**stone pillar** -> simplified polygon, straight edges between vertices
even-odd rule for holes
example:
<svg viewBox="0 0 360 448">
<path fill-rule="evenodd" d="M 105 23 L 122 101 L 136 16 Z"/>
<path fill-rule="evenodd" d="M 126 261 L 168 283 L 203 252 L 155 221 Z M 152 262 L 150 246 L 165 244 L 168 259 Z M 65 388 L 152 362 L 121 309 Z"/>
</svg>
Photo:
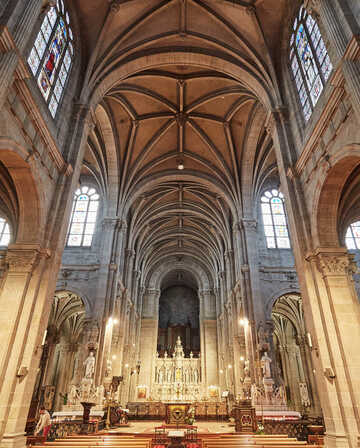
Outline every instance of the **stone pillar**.
<svg viewBox="0 0 360 448">
<path fill-rule="evenodd" d="M 309 304 L 313 315 L 314 333 L 312 337 L 316 355 L 315 366 L 326 430 L 325 442 L 327 446 L 356 447 L 358 442 L 360 422 L 359 415 L 360 389 L 360 353 L 357 345 L 354 341 L 360 341 L 360 309 L 353 283 L 352 274 L 353 264 L 352 259 L 345 249 L 329 248 L 319 248 L 307 258 L 311 271 L 308 275 L 309 287 L 311 293 Z"/>
<path fill-rule="evenodd" d="M 60 356 L 58 366 L 58 375 L 56 387 L 56 391 L 54 403 L 54 409 L 59 412 L 62 408 L 63 400 L 59 394 L 64 394 L 68 392 L 67 381 L 68 373 L 70 369 L 70 364 L 71 352 L 72 348 L 70 344 L 63 343 L 60 347 Z"/>
<path fill-rule="evenodd" d="M 46 300 L 48 273 L 46 270 L 49 253 L 36 245 L 26 244 L 15 244 L 9 246 L 6 256 L 8 269 L 3 281 L 0 299 L 0 341 L 0 428 L 1 446 L 21 446 L 25 444 L 24 432 L 25 424 L 37 374 L 37 369 L 41 354 L 41 345 L 45 325 L 42 319 L 44 315 L 44 308 L 48 312 Z"/>
</svg>

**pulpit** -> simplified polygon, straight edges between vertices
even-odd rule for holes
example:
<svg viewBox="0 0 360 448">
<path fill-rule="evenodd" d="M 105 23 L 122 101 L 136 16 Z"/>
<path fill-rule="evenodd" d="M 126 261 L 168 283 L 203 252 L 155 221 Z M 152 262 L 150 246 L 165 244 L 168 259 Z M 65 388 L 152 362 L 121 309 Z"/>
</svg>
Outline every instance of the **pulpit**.
<svg viewBox="0 0 360 448">
<path fill-rule="evenodd" d="M 233 411 L 233 415 L 235 419 L 235 430 L 237 433 L 248 434 L 253 434 L 256 432 L 257 428 L 256 413 L 255 409 L 251 404 L 251 400 L 241 400 L 238 404 L 234 406 Z"/>
</svg>

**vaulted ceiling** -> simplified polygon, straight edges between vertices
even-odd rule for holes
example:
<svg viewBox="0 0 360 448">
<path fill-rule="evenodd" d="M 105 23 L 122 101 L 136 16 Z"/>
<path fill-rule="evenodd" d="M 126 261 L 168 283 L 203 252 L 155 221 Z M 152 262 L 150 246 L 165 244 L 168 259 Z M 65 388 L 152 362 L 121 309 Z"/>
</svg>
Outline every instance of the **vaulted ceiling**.
<svg viewBox="0 0 360 448">
<path fill-rule="evenodd" d="M 81 19 L 87 22 L 84 33 L 94 55 L 87 72 L 88 84 L 82 93 L 95 96 L 102 92 L 98 105 L 94 104 L 94 119 L 96 126 L 89 137 L 83 172 L 95 176 L 108 198 L 107 214 L 119 216 L 127 220 L 129 229 L 128 249 L 135 250 L 137 267 L 144 275 L 156 264 L 169 262 L 169 257 L 176 255 L 198 261 L 213 276 L 224 269 L 224 255 L 232 249 L 233 225 L 243 217 L 251 217 L 254 213 L 253 198 L 266 176 L 274 171 L 276 164 L 271 140 L 266 131 L 268 116 L 265 105 L 276 98 L 276 83 L 273 77 L 274 66 L 269 62 L 279 36 L 284 1 L 173 0 L 134 0 L 113 2 L 113 9 L 103 5 L 95 12 L 94 1 L 78 1 Z M 226 69 L 206 67 L 185 56 L 187 52 L 214 56 L 238 65 L 244 73 L 243 78 L 228 73 Z M 136 59 L 141 59 L 136 70 L 123 76 L 123 66 Z M 146 56 L 158 55 L 158 64 L 146 64 Z M 171 52 L 185 54 L 182 61 L 171 60 Z M 259 91 L 272 92 L 267 99 L 261 97 Z M 184 169 L 178 170 L 179 163 L 183 163 Z M 275 4 L 279 14 L 274 13 Z"/>
</svg>

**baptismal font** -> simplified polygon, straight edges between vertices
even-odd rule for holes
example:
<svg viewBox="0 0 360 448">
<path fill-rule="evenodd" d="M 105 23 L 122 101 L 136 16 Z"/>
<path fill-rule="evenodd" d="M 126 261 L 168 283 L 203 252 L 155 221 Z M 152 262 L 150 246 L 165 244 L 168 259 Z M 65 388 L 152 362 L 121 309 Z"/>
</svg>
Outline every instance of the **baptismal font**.
<svg viewBox="0 0 360 448">
<path fill-rule="evenodd" d="M 185 357 L 181 340 L 178 336 L 174 351 L 171 358 L 166 351 L 164 357 L 160 358 L 156 353 L 155 368 L 155 383 L 153 387 L 152 395 L 160 401 L 165 402 L 184 401 L 186 402 L 199 400 L 201 393 L 201 372 L 200 357 L 195 358 L 191 351 L 189 359 Z"/>
</svg>

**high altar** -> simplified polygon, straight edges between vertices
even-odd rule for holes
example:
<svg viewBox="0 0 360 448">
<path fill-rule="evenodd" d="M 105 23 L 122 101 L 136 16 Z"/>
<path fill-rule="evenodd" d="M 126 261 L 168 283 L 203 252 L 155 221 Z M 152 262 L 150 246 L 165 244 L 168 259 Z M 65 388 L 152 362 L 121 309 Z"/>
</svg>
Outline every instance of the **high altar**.
<svg viewBox="0 0 360 448">
<path fill-rule="evenodd" d="M 189 358 L 185 358 L 182 343 L 180 337 L 178 337 L 174 351 L 171 358 L 165 351 L 164 357 L 160 358 L 156 353 L 155 368 L 155 382 L 153 385 L 152 396 L 157 400 L 165 402 L 192 402 L 200 399 L 201 389 L 201 369 L 200 358 L 195 358 L 191 352 Z"/>
</svg>

